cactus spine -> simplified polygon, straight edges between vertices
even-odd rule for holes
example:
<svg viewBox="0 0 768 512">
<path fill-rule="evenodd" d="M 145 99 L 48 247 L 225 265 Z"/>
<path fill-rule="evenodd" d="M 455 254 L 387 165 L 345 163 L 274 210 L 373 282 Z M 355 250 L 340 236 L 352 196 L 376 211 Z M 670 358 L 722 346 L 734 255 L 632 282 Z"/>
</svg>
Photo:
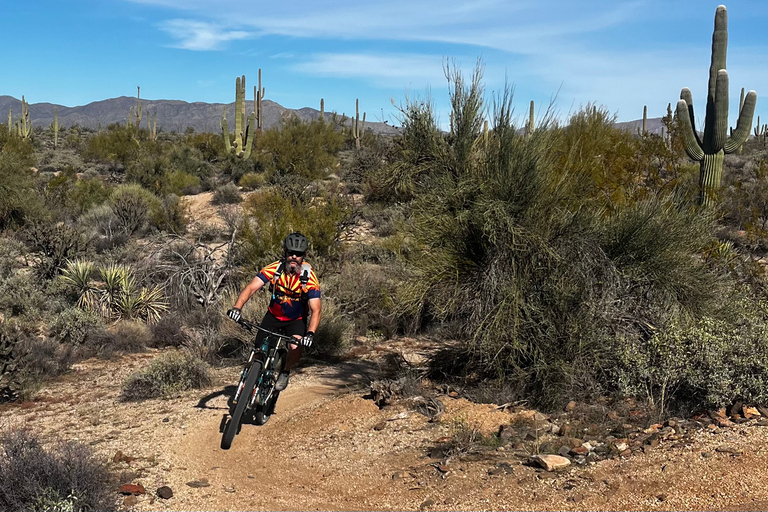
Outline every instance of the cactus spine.
<svg viewBox="0 0 768 512">
<path fill-rule="evenodd" d="M 680 121 L 686 152 L 691 159 L 700 163 L 699 195 L 699 204 L 705 207 L 711 206 L 714 202 L 716 193 L 721 184 L 724 155 L 734 152 L 748 138 L 758 94 L 752 90 L 748 92 L 738 118 L 737 125 L 732 136 L 728 138 L 728 91 L 729 81 L 726 69 L 727 39 L 727 12 L 725 6 L 721 5 L 717 9 L 715 16 L 709 81 L 704 131 L 703 137 L 699 137 L 695 130 L 695 122 L 692 96 L 689 88 L 683 88 L 677 106 L 677 115 Z"/>
</svg>

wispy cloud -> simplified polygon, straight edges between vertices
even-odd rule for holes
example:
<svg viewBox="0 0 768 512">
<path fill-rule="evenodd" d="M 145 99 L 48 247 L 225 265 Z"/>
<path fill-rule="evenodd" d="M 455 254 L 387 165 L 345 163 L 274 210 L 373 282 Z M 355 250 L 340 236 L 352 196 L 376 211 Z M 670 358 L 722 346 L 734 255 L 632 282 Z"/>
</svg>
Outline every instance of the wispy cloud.
<svg viewBox="0 0 768 512">
<path fill-rule="evenodd" d="M 201 23 L 214 37 L 241 32 L 221 32 L 221 27 L 239 27 L 260 33 L 301 38 L 377 40 L 382 41 L 416 41 L 463 44 L 524 53 L 540 53 L 553 44 L 563 44 L 565 37 L 601 30 L 636 18 L 649 0 L 637 0 L 617 3 L 609 0 L 593 0 L 586 2 L 550 0 L 544 8 L 541 1 L 476 0 L 469 2 L 446 2 L 442 0 L 398 0 L 364 3 L 347 0 L 298 0 L 290 3 L 276 2 L 251 10 L 243 9 L 241 3 L 230 0 L 128 0 L 135 2 L 179 9 L 208 20 L 216 20 L 219 26 Z M 175 37 L 196 42 L 197 38 L 175 33 Z M 203 43 L 208 35 L 204 29 L 200 38 Z M 219 43 L 228 39 L 220 38 Z"/>
<path fill-rule="evenodd" d="M 183 49 L 199 51 L 205 51 L 221 49 L 225 43 L 229 41 L 246 39 L 253 36 L 253 33 L 240 30 L 231 30 L 222 25 L 185 19 L 174 19 L 160 23 L 160 28 L 177 40 L 169 46 Z"/>
</svg>

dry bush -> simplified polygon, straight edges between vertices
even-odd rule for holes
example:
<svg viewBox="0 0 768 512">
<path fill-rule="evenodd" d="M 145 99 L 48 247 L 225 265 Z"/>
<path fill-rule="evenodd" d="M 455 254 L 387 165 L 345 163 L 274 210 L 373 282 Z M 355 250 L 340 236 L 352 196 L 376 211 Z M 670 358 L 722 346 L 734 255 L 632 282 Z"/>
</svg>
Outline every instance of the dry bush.
<svg viewBox="0 0 768 512">
<path fill-rule="evenodd" d="M 208 365 L 197 357 L 187 352 L 170 352 L 162 355 L 156 359 L 146 368 L 130 375 L 124 382 L 121 396 L 123 400 L 129 401 L 172 396 L 179 392 L 208 386 L 211 382 Z"/>
</svg>

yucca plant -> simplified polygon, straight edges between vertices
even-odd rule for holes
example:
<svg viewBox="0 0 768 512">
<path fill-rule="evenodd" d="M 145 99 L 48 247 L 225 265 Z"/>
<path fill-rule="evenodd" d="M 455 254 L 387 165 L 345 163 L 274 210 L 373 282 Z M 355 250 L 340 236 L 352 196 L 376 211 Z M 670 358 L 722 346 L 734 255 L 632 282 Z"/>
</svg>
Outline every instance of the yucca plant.
<svg viewBox="0 0 768 512">
<path fill-rule="evenodd" d="M 116 304 L 121 295 L 126 281 L 131 272 L 129 268 L 125 265 L 119 264 L 113 262 L 100 269 L 101 278 L 105 285 L 101 299 L 101 314 L 105 317 L 111 317 Z"/>
<path fill-rule="evenodd" d="M 62 271 L 60 278 L 65 285 L 76 292 L 78 296 L 76 306 L 84 310 L 97 311 L 99 300 L 99 291 L 93 284 L 91 280 L 95 268 L 94 263 L 86 260 L 79 259 L 77 260 L 67 260 L 66 266 Z"/>
</svg>

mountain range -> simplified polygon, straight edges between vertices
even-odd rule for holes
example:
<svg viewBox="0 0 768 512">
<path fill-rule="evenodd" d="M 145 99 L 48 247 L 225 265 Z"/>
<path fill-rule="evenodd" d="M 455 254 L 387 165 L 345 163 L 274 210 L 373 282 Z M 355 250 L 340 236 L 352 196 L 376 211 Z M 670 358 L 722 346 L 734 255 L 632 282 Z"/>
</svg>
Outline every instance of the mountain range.
<svg viewBox="0 0 768 512">
<path fill-rule="evenodd" d="M 142 112 L 141 127 L 146 128 L 148 120 L 153 120 L 156 113 L 157 129 L 167 132 L 175 131 L 180 133 L 191 127 L 197 132 L 220 133 L 222 113 L 225 108 L 230 131 L 234 129 L 235 110 L 234 102 L 229 104 L 197 102 L 191 103 L 178 100 L 149 100 L 141 99 Z M 55 109 L 58 109 L 58 121 L 60 126 L 69 127 L 77 125 L 94 130 L 115 123 L 125 124 L 129 120 L 131 108 L 136 109 L 137 101 L 136 97 L 121 97 L 92 102 L 83 106 L 69 107 L 47 103 L 28 103 L 29 115 L 33 127 L 49 127 L 53 121 Z M 263 114 L 262 127 L 267 129 L 279 124 L 280 120 L 293 114 L 306 121 L 320 118 L 320 111 L 307 107 L 296 110 L 286 108 L 270 100 L 263 100 L 262 105 Z M 21 116 L 21 100 L 8 96 L 0 96 L 0 120 L 7 123 L 7 112 L 11 112 L 14 121 Z M 388 135 L 397 133 L 397 128 L 387 123 L 365 121 L 365 130 Z M 253 108 L 253 101 L 246 103 L 246 109 L 250 112 Z M 326 119 L 330 118 L 333 113 L 325 112 Z M 345 124 L 350 125 L 350 120 L 347 116 Z"/>
<path fill-rule="evenodd" d="M 230 130 L 234 130 L 234 102 L 229 104 L 197 102 L 191 103 L 179 100 L 151 100 L 141 99 L 142 113 L 141 127 L 147 127 L 147 119 L 152 120 L 157 115 L 157 129 L 167 132 L 182 132 L 191 127 L 197 132 L 220 133 L 222 113 L 225 107 Z M 59 126 L 69 127 L 77 125 L 94 130 L 115 123 L 125 124 L 129 119 L 131 110 L 136 108 L 137 101 L 135 97 L 122 96 L 93 102 L 83 106 L 69 107 L 47 103 L 29 103 L 29 112 L 33 127 L 48 127 L 54 121 L 54 110 L 58 109 Z M 319 118 L 320 111 L 313 108 L 289 109 L 269 100 L 264 100 L 262 104 L 263 114 L 262 127 L 268 129 L 277 125 L 287 116 L 294 115 L 305 121 Z M 6 95 L 0 97 L 0 120 L 7 122 L 6 112 L 11 112 L 15 121 L 21 114 L 21 100 Z M 398 133 L 398 128 L 388 123 L 366 121 L 365 129 L 377 134 L 393 135 Z M 616 127 L 636 133 L 642 126 L 642 119 L 626 122 L 616 123 Z M 660 118 L 648 118 L 647 123 L 647 132 L 661 134 L 663 125 Z M 247 111 L 252 110 L 253 102 L 246 102 Z M 325 112 L 326 119 L 331 117 L 331 113 Z M 349 126 L 350 120 L 347 116 L 345 124 Z"/>
</svg>

